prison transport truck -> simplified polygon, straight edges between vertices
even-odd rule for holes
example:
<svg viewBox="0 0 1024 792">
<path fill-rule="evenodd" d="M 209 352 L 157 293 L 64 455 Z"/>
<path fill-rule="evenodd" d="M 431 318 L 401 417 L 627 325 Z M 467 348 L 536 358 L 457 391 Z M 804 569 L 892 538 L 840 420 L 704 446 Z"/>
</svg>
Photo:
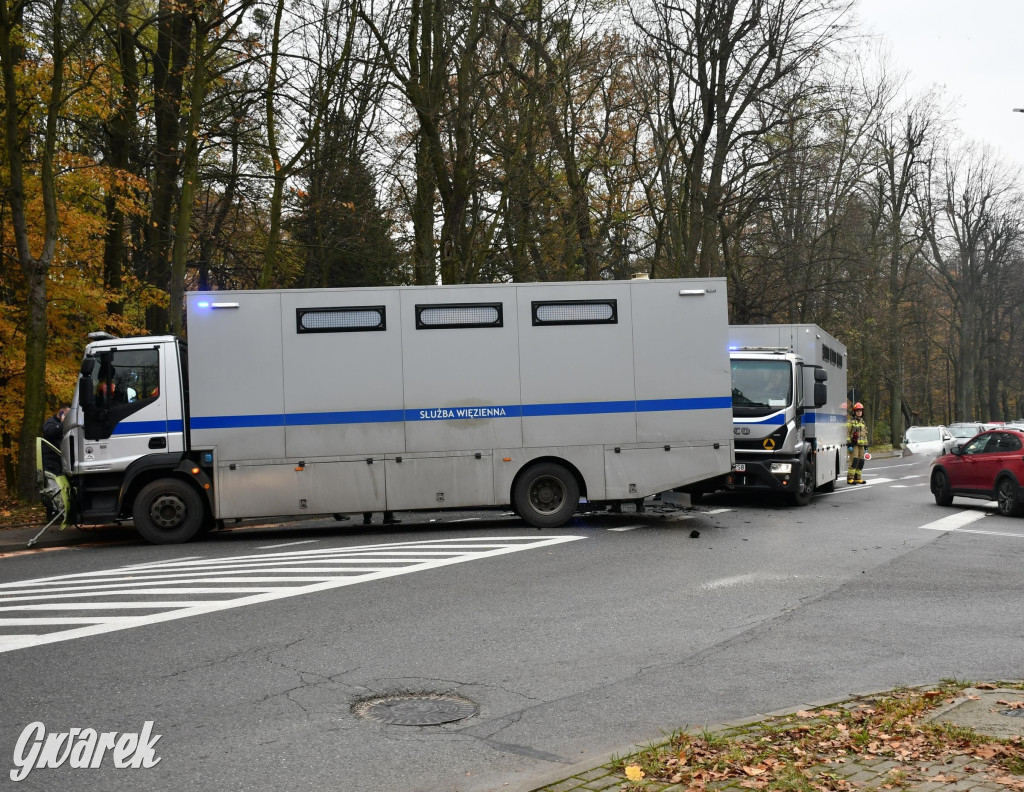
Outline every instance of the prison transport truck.
<svg viewBox="0 0 1024 792">
<path fill-rule="evenodd" d="M 808 505 L 815 489 L 831 491 L 846 462 L 846 347 L 816 324 L 775 324 L 771 325 L 734 325 L 729 327 L 735 464 L 725 483 L 732 489 L 756 488 L 786 493 L 796 505 Z"/>
<path fill-rule="evenodd" d="M 626 502 L 727 472 L 733 460 L 726 287 L 722 278 L 559 283 L 217 292 L 187 294 L 187 342 L 176 337 L 98 338 L 87 345 L 62 449 L 72 494 L 68 521 L 82 525 L 132 520 L 142 537 L 154 543 L 184 542 L 222 520 L 507 505 L 534 527 L 556 527 L 570 520 L 582 497 L 591 501 Z"/>
</svg>

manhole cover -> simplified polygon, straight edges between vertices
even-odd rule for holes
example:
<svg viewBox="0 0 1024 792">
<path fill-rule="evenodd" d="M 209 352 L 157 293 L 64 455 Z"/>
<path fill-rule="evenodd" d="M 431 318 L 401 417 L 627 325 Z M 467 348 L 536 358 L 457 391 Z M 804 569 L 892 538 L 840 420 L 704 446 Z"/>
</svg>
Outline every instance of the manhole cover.
<svg viewBox="0 0 1024 792">
<path fill-rule="evenodd" d="M 388 724 L 417 726 L 436 725 L 457 721 L 475 715 L 478 711 L 477 705 L 466 699 L 451 695 L 421 694 L 402 694 L 373 699 L 361 702 L 353 707 L 353 712 L 362 718 Z"/>
<path fill-rule="evenodd" d="M 1011 717 L 1024 718 L 1024 708 L 1018 708 L 1014 709 L 1010 709 L 1004 710 L 1000 714 Z"/>
</svg>

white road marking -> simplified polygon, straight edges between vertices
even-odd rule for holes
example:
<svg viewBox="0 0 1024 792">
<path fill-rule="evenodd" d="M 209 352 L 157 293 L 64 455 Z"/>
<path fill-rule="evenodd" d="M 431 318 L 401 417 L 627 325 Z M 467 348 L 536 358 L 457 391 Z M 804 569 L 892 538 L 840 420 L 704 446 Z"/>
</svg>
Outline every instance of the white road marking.
<svg viewBox="0 0 1024 792">
<path fill-rule="evenodd" d="M 919 482 L 921 483 L 909 484 L 910 485 L 904 484 L 893 484 L 891 488 L 904 488 L 923 487 L 928 485 L 927 482 Z"/>
<path fill-rule="evenodd" d="M 636 525 L 631 525 L 618 527 L 608 528 L 607 531 L 619 532 L 623 532 L 645 527 L 646 526 L 638 524 Z"/>
<path fill-rule="evenodd" d="M 320 540 L 315 539 L 306 540 L 263 546 L 258 547 L 257 549 L 274 549 L 284 547 L 319 542 Z"/>
<path fill-rule="evenodd" d="M 34 628 L 31 635 L 23 632 L 0 633 L 0 653 L 178 619 L 352 585 L 370 581 L 579 540 L 585 536 L 571 535 L 537 539 L 531 536 L 488 537 L 481 539 L 431 540 L 351 547 L 253 554 L 220 558 L 190 557 L 110 569 L 0 584 L 0 627 Z M 90 616 L 36 615 L 39 611 L 62 614 L 66 612 L 98 611 Z M 118 610 L 141 610 L 160 609 L 158 613 L 119 615 Z M 222 595 L 218 598 L 183 599 L 183 595 Z M 65 627 L 50 632 L 38 627 Z M 309 576 L 313 571 L 329 574 Z M 117 597 L 111 601 L 96 598 Z M 13 617 L 18 610 L 25 615 Z"/>
<path fill-rule="evenodd" d="M 987 516 L 989 512 L 977 511 L 969 511 L 965 510 L 956 512 L 938 520 L 919 527 L 922 529 L 940 531 L 955 531 Z"/>
<path fill-rule="evenodd" d="M 957 528 L 949 529 L 933 529 L 923 525 L 923 528 L 931 530 L 945 530 L 949 532 L 965 533 L 1016 538 L 1020 539 L 1024 539 L 1024 534 L 1008 532 L 990 531 L 974 529 L 961 529 Z"/>
<path fill-rule="evenodd" d="M 864 478 L 865 485 L 847 485 L 841 488 L 837 487 L 832 493 L 822 493 L 828 495 L 834 495 L 854 491 L 859 491 L 868 489 L 868 485 L 872 485 L 876 486 L 881 484 L 890 483 L 896 479 L 880 477 Z"/>
<path fill-rule="evenodd" d="M 754 582 L 758 578 L 758 573 L 746 573 L 744 574 L 718 579 L 702 584 L 701 588 L 707 590 L 714 590 L 733 587 L 742 584 Z"/>
<path fill-rule="evenodd" d="M 725 508 L 721 508 L 717 509 L 711 510 L 705 514 L 712 515 L 729 512 L 733 511 L 733 509 Z"/>
<path fill-rule="evenodd" d="M 964 527 L 984 518 L 995 516 L 993 512 L 987 511 L 965 510 L 920 527 L 920 529 L 944 532 L 953 532 L 1006 537 L 1024 539 L 1024 534 L 1020 533 L 974 529 L 968 529 Z M 981 502 L 981 505 L 994 509 L 998 504 L 994 501 Z"/>
</svg>

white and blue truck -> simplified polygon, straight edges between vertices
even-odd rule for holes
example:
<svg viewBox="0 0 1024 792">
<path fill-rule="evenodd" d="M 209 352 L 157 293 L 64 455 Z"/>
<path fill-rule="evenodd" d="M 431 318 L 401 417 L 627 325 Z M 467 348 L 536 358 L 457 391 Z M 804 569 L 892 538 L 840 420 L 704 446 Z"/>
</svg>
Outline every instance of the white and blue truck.
<svg viewBox="0 0 1024 792">
<path fill-rule="evenodd" d="M 735 453 L 735 462 L 728 477 L 690 491 L 697 497 L 721 485 L 734 490 L 758 490 L 784 494 L 797 506 L 809 505 L 815 490 L 831 491 L 846 465 L 846 432 L 847 354 L 845 345 L 815 324 L 769 324 L 761 325 L 731 325 L 728 332 L 732 387 L 732 413 Z"/>
<path fill-rule="evenodd" d="M 142 537 L 157 544 L 187 541 L 224 520 L 509 505 L 533 527 L 556 527 L 570 520 L 581 500 L 623 503 L 729 472 L 733 462 L 733 424 L 725 279 L 634 280 L 624 281 L 189 293 L 187 300 L 187 341 L 173 336 L 126 338 L 96 337 L 87 345 L 62 444 L 68 523 L 97 524 L 131 520 Z"/>
</svg>

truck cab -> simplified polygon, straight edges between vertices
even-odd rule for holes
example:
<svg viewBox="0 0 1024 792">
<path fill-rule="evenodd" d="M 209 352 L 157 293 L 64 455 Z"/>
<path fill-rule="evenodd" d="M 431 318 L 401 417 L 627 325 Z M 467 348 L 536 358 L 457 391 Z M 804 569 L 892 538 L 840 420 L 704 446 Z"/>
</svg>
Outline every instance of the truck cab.
<svg viewBox="0 0 1024 792">
<path fill-rule="evenodd" d="M 788 493 L 797 505 L 807 505 L 817 484 L 815 474 L 815 444 L 807 429 L 807 413 L 826 404 L 826 372 L 783 348 L 748 347 L 731 350 L 733 425 L 736 461 L 727 483 L 733 487 L 763 488 Z M 809 391 L 812 398 L 809 404 L 804 395 Z"/>
<path fill-rule="evenodd" d="M 185 356 L 183 343 L 171 336 L 162 336 L 115 339 L 104 333 L 93 333 L 85 350 L 71 412 L 73 417 L 64 436 L 62 453 L 76 482 L 75 499 L 80 520 L 91 522 L 115 521 L 129 518 L 133 493 L 148 480 L 147 471 L 173 469 L 182 461 L 187 445 L 185 427 Z"/>
<path fill-rule="evenodd" d="M 831 491 L 845 467 L 847 410 L 845 405 L 848 362 L 844 345 L 816 324 L 729 325 L 729 354 L 731 371 L 734 461 L 730 474 L 683 489 L 693 500 L 718 489 L 767 491 L 783 494 L 799 507 L 809 504 L 815 491 Z"/>
</svg>

